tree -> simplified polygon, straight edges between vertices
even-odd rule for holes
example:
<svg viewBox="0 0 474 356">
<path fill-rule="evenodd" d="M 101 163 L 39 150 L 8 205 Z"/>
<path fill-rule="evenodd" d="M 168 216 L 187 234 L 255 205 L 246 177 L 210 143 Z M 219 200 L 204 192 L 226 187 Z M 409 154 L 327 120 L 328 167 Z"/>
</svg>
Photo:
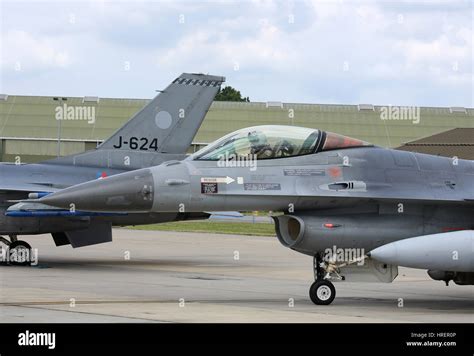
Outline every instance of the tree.
<svg viewBox="0 0 474 356">
<path fill-rule="evenodd" d="M 244 102 L 250 102 L 249 97 L 242 97 L 241 93 L 237 90 L 230 86 L 226 86 L 222 89 L 219 89 L 219 90 L 214 100 L 217 101 L 225 101 Z"/>
</svg>

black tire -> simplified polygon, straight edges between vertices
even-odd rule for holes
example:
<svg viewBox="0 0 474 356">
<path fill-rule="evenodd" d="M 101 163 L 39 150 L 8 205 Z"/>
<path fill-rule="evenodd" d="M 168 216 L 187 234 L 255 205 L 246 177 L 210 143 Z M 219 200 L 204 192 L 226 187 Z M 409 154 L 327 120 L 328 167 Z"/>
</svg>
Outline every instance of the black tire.
<svg viewBox="0 0 474 356">
<path fill-rule="evenodd" d="M 31 247 L 27 242 L 23 241 L 13 241 L 9 246 L 9 253 L 10 255 L 9 264 L 15 266 L 30 266 L 31 264 L 31 252 L 32 248 Z M 23 254 L 17 254 L 20 249 L 28 250 L 28 259 L 19 261 L 15 261 L 13 257 L 21 255 Z"/>
<path fill-rule="evenodd" d="M 326 280 L 317 280 L 312 284 L 310 288 L 309 293 L 310 298 L 314 304 L 319 305 L 327 305 L 331 304 L 334 299 L 336 295 L 336 291 L 334 285 L 330 281 Z"/>
</svg>

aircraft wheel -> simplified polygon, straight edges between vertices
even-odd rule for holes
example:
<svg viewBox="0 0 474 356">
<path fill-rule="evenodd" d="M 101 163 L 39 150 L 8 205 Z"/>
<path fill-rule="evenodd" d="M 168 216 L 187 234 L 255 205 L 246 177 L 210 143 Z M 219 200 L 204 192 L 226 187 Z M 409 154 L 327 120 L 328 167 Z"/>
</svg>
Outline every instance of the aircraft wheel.
<svg viewBox="0 0 474 356">
<path fill-rule="evenodd" d="M 10 265 L 19 266 L 29 266 L 31 263 L 31 252 L 32 248 L 27 242 L 19 240 L 12 242 L 9 246 L 9 252 L 10 256 L 9 261 Z"/>
<path fill-rule="evenodd" d="M 336 295 L 336 291 L 334 285 L 330 281 L 326 280 L 317 280 L 310 286 L 309 294 L 310 298 L 314 304 L 319 305 L 327 305 L 331 304 L 334 299 Z"/>
</svg>

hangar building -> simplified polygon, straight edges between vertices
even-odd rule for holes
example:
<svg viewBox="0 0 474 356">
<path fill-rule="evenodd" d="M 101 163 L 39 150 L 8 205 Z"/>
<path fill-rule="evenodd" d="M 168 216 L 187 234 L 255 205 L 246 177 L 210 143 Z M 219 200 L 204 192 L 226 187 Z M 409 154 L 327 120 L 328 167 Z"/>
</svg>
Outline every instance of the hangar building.
<svg viewBox="0 0 474 356">
<path fill-rule="evenodd" d="M 461 107 L 419 107 L 419 116 L 385 115 L 396 107 L 366 104 L 354 105 L 306 104 L 271 102 L 214 102 L 188 151 L 193 152 L 208 143 L 230 132 L 244 127 L 265 124 L 292 125 L 322 129 L 361 139 L 377 145 L 394 148 L 402 146 L 403 149 L 451 156 L 459 150 L 460 157 L 474 159 L 474 109 Z M 60 155 L 67 155 L 95 148 L 99 144 L 149 101 L 145 99 L 127 99 L 84 97 L 57 98 L 45 96 L 22 96 L 1 94 L 0 99 L 0 162 L 14 162 L 20 160 L 24 163 L 40 161 L 58 156 L 58 135 L 61 139 Z M 93 108 L 94 120 L 56 120 L 56 107 L 63 104 Z"/>
</svg>

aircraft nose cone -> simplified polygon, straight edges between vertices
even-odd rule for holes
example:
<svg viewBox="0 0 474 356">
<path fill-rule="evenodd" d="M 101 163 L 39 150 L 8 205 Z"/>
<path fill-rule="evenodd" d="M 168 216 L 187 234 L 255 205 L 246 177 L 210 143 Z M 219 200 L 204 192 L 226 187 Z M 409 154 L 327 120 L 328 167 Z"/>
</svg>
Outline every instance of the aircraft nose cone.
<svg viewBox="0 0 474 356">
<path fill-rule="evenodd" d="M 154 189 L 153 178 L 149 169 L 139 170 L 120 174 L 103 179 L 91 181 L 64 189 L 44 197 L 39 200 L 41 203 L 65 209 L 96 212 L 135 211 L 150 211 L 153 204 Z"/>
</svg>

